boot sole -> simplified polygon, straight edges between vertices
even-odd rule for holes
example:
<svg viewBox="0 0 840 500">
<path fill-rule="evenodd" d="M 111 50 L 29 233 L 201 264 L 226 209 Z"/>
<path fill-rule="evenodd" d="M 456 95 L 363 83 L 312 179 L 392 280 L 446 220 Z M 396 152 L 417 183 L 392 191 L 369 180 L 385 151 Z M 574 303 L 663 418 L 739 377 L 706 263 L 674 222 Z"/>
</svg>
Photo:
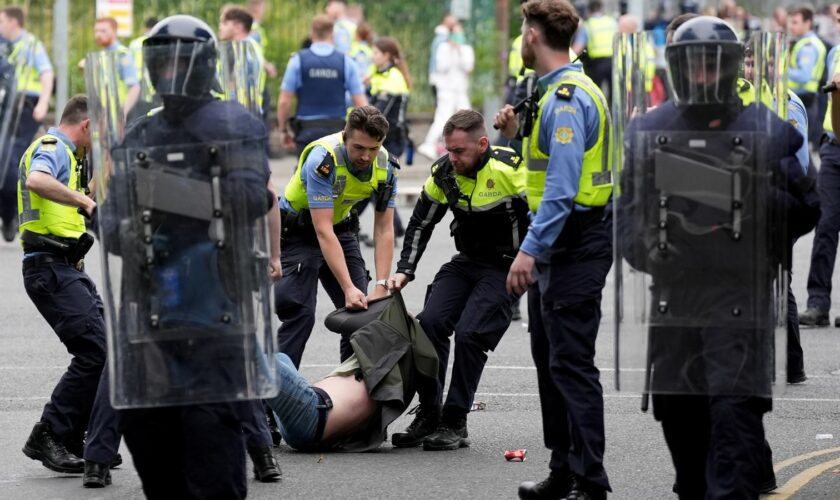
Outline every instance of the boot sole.
<svg viewBox="0 0 840 500">
<path fill-rule="evenodd" d="M 397 443 L 392 440 L 391 445 L 397 448 L 410 448 L 417 447 L 423 444 L 425 437 L 414 441 L 408 442 Z"/>
<path fill-rule="evenodd" d="M 276 472 L 272 472 L 261 475 L 255 472 L 254 477 L 258 482 L 267 483 L 279 482 L 282 478 L 282 473 L 278 471 Z"/>
<path fill-rule="evenodd" d="M 423 442 L 423 449 L 427 451 L 450 451 L 459 449 L 465 447 L 469 447 L 470 443 L 469 438 L 463 438 L 456 442 L 451 444 L 441 445 L 436 445 L 431 443 Z"/>
<path fill-rule="evenodd" d="M 40 461 L 44 467 L 57 472 L 64 473 L 84 473 L 84 465 L 83 463 L 77 468 L 64 467 L 56 464 L 50 461 L 39 451 L 26 446 L 21 451 L 28 457 L 33 460 Z"/>
<path fill-rule="evenodd" d="M 93 478 L 83 481 L 83 486 L 86 488 L 92 488 L 94 489 L 99 488 L 103 488 L 112 484 L 110 475 L 103 480 L 99 478 L 93 479 Z"/>
</svg>

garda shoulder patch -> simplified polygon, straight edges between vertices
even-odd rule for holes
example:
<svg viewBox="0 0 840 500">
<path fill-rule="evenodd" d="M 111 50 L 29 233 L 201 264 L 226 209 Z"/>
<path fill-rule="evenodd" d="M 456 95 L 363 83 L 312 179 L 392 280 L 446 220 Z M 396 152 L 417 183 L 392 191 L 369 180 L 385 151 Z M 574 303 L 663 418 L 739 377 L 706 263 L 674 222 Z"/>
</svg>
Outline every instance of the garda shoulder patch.
<svg viewBox="0 0 840 500">
<path fill-rule="evenodd" d="M 518 168 L 521 162 L 521 156 L 512 150 L 494 147 L 492 150 L 492 156 L 499 161 L 514 168 Z"/>
<path fill-rule="evenodd" d="M 324 178 L 330 177 L 329 176 L 332 171 L 332 165 L 330 162 L 326 162 L 315 168 L 317 174 Z"/>
<path fill-rule="evenodd" d="M 572 141 L 573 137 L 573 130 L 569 127 L 558 127 L 555 131 L 555 140 L 561 144 L 568 144 Z"/>
<path fill-rule="evenodd" d="M 40 152 L 45 152 L 49 153 L 54 152 L 58 149 L 55 143 L 43 143 L 39 149 Z"/>
<path fill-rule="evenodd" d="M 565 100 L 571 100 L 573 96 L 575 90 L 575 86 L 571 84 L 564 84 L 559 86 L 555 92 L 557 98 Z"/>
<path fill-rule="evenodd" d="M 798 128 L 798 121 L 795 119 L 789 119 L 789 123 L 795 128 Z"/>
</svg>

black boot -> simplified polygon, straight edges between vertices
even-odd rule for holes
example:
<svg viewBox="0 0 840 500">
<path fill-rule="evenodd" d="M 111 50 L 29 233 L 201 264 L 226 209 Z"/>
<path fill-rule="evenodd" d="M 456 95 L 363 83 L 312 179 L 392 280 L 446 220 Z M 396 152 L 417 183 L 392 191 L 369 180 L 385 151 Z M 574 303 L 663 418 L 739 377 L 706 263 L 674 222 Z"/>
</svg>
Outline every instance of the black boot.
<svg viewBox="0 0 840 500">
<path fill-rule="evenodd" d="M 259 481 L 266 483 L 280 481 L 282 473 L 274 457 L 270 448 L 266 446 L 261 448 L 254 448 L 247 450 L 250 456 L 254 466 L 253 470 L 255 478 Z"/>
<path fill-rule="evenodd" d="M 423 442 L 423 446 L 424 450 L 436 451 L 447 450 L 454 450 L 464 447 L 468 447 L 470 443 L 467 430 L 466 421 L 466 411 L 455 407 L 446 406 L 443 411 L 441 422 L 432 434 L 427 437 Z"/>
<path fill-rule="evenodd" d="M 809 307 L 799 315 L 799 324 L 805 326 L 814 326 L 816 327 L 829 326 L 829 315 L 827 311 Z"/>
<path fill-rule="evenodd" d="M 602 488 L 585 480 L 575 475 L 572 479 L 572 488 L 564 500 L 607 500 L 607 492 Z"/>
<path fill-rule="evenodd" d="M 282 436 L 279 430 L 275 415 L 272 409 L 267 405 L 265 405 L 265 409 L 268 426 L 269 430 L 272 440 L 274 446 L 278 448 L 282 440 Z"/>
<path fill-rule="evenodd" d="M 16 217 L 8 221 L 3 221 L 3 227 L 2 231 L 3 239 L 7 242 L 13 242 L 18 232 L 18 221 Z"/>
<path fill-rule="evenodd" d="M 416 413 L 416 417 L 408 427 L 405 432 L 393 434 L 391 439 L 392 445 L 399 448 L 416 447 L 423 443 L 424 439 L 435 431 L 440 421 L 440 406 L 436 405 L 421 405 L 414 408 L 409 414 Z"/>
<path fill-rule="evenodd" d="M 48 422 L 37 422 L 34 427 L 22 450 L 25 455 L 34 460 L 38 460 L 47 468 L 58 472 L 69 473 L 82 473 L 84 469 L 84 460 L 69 452 L 58 438 L 52 431 Z"/>
<path fill-rule="evenodd" d="M 111 476 L 109 466 L 86 460 L 84 463 L 84 467 L 83 486 L 86 488 L 101 488 L 111 484 Z"/>
<path fill-rule="evenodd" d="M 549 500 L 561 499 L 568 495 L 572 487 L 572 483 L 569 474 L 563 474 L 551 471 L 547 478 L 539 482 L 527 481 L 520 484 L 518 491 L 519 498 L 523 500 Z"/>
</svg>

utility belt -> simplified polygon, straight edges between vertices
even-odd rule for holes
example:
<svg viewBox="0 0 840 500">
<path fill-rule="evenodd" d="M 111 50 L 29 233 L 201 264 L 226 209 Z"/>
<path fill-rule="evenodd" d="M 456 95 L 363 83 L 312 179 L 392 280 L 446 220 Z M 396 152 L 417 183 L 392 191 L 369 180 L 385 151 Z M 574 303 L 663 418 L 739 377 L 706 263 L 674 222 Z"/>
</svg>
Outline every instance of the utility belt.
<svg viewBox="0 0 840 500">
<path fill-rule="evenodd" d="M 317 244 L 317 237 L 314 226 L 312 222 L 310 210 L 303 209 L 296 213 L 281 210 L 282 234 L 283 239 L 301 239 L 308 243 L 313 243 Z M 333 225 L 333 229 L 336 235 L 349 232 L 354 234 L 358 234 L 360 228 L 358 215 L 355 210 L 351 210 L 349 216 L 337 224 Z"/>
<path fill-rule="evenodd" d="M 460 253 L 475 262 L 506 270 L 509 269 L 515 257 L 515 252 L 498 252 L 492 253 L 485 250 L 465 249 L 466 250 L 457 249 Z"/>
<path fill-rule="evenodd" d="M 81 271 L 84 269 L 83 259 L 94 243 L 94 238 L 87 233 L 83 233 L 78 239 L 60 237 L 53 235 L 46 235 L 24 230 L 21 236 L 24 252 L 44 252 L 51 255 L 41 257 L 42 264 L 57 262 L 66 262 Z M 43 261 L 50 256 L 55 260 Z M 37 259 L 37 256 L 29 259 Z"/>
<path fill-rule="evenodd" d="M 457 230 L 452 233 L 457 251 L 471 260 L 496 267 L 508 269 L 513 261 L 518 249 L 509 244 L 504 244 L 505 242 L 499 241 L 502 245 L 494 245 L 492 241 L 488 241 L 477 238 L 475 234 L 465 233 L 461 230 Z"/>
<path fill-rule="evenodd" d="M 303 131 L 311 129 L 329 129 L 337 131 L 344 129 L 346 120 L 337 118 L 302 119 L 295 117 L 289 118 L 289 126 L 293 133 L 296 135 Z"/>
</svg>

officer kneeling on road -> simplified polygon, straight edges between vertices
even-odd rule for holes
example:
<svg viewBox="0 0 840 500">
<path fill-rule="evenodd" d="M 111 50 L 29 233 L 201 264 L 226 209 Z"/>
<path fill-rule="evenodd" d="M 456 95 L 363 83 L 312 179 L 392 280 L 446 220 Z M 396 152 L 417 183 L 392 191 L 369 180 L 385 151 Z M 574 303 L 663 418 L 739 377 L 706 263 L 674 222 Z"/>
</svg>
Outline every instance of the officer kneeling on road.
<svg viewBox="0 0 840 500">
<path fill-rule="evenodd" d="M 81 473 L 85 462 L 80 458 L 82 442 L 105 361 L 105 331 L 101 300 L 91 279 L 83 270 L 82 259 L 93 243 L 93 238 L 86 233 L 85 215 L 90 216 L 96 208 L 96 203 L 80 191 L 87 188 L 87 179 L 82 167 L 91 138 L 86 96 L 75 96 L 66 104 L 58 128 L 52 128 L 30 146 L 21 159 L 18 187 L 18 201 L 21 239 L 24 251 L 23 274 L 27 294 L 56 333 L 73 358 L 66 372 L 59 381 L 23 449 L 27 456 L 58 472 Z"/>
<path fill-rule="evenodd" d="M 336 307 L 367 309 L 367 300 L 387 295 L 387 280 L 392 264 L 394 241 L 393 223 L 398 163 L 382 146 L 388 132 L 388 121 L 374 106 L 364 106 L 351 111 L 344 131 L 324 137 L 309 144 L 301 154 L 298 166 L 280 201 L 283 224 L 283 277 L 275 285 L 276 314 L 283 323 L 278 330 L 278 350 L 287 354 L 297 368 L 315 322 L 317 283 L 319 279 Z M 352 209 L 358 202 L 369 198 L 375 190 L 377 195 L 374 229 L 376 287 L 368 297 L 366 292 L 369 278 L 358 242 L 358 217 Z M 346 335 L 341 337 L 341 362 L 353 353 Z"/>
<path fill-rule="evenodd" d="M 449 154 L 437 160 L 418 200 L 407 229 L 401 258 L 395 275 L 389 279 L 389 288 L 401 289 L 414 279 L 416 268 L 436 225 L 450 208 L 455 216 L 451 228 L 458 253 L 439 270 L 427 292 L 424 309 L 418 316 L 421 326 L 435 346 L 439 360 L 437 384 L 419 388 L 420 406 L 417 416 L 405 432 L 392 435 L 392 443 L 398 447 L 410 447 L 422 444 L 425 450 L 452 450 L 469 445 L 466 421 L 487 357 L 487 351 L 495 349 L 511 322 L 512 306 L 517 297 L 506 292 L 507 272 L 528 230 L 528 207 L 525 198 L 526 170 L 520 167 L 521 157 L 511 149 L 490 146 L 481 113 L 462 109 L 454 114 L 444 126 L 443 135 Z M 455 333 L 455 357 L 449 391 L 441 414 L 442 396 L 450 347 L 449 338 Z"/>
</svg>

